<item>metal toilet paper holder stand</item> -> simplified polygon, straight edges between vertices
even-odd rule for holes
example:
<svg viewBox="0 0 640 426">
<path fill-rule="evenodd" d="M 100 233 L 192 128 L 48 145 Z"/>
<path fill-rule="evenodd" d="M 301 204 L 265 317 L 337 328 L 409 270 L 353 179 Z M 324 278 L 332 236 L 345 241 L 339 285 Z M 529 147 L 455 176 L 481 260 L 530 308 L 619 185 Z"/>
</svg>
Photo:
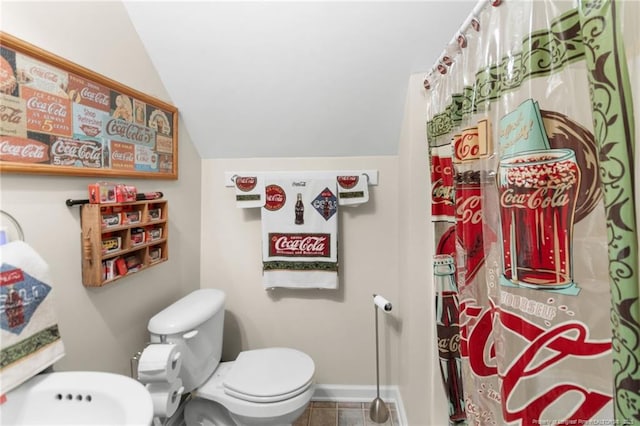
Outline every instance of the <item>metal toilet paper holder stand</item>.
<svg viewBox="0 0 640 426">
<path fill-rule="evenodd" d="M 378 325 L 378 308 L 380 307 L 386 313 L 391 312 L 392 306 L 390 302 L 381 296 L 373 294 L 374 302 L 375 330 L 376 354 L 376 398 L 372 401 L 369 412 L 370 419 L 376 423 L 385 423 L 389 417 L 389 410 L 386 404 L 380 397 L 379 372 L 379 348 Z"/>
</svg>

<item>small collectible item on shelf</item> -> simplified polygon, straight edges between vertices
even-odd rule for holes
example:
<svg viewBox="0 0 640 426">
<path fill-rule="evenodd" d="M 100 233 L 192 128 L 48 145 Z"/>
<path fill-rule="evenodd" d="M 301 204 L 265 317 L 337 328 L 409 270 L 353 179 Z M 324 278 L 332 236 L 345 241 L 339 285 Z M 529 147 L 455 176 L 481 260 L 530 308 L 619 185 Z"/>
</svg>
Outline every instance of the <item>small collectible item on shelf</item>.
<svg viewBox="0 0 640 426">
<path fill-rule="evenodd" d="M 154 209 L 149 209 L 148 213 L 148 217 L 149 221 L 160 220 L 161 218 L 161 210 L 160 208 L 156 208 Z"/>
<path fill-rule="evenodd" d="M 145 232 L 143 228 L 133 228 L 131 231 L 131 242 L 133 246 L 139 245 L 144 243 L 145 241 Z"/>
<path fill-rule="evenodd" d="M 162 238 L 162 228 L 151 228 L 147 230 L 147 241 L 153 241 L 158 240 Z"/>
<path fill-rule="evenodd" d="M 107 238 L 103 240 L 102 241 L 102 250 L 103 254 L 111 253 L 119 251 L 121 248 L 121 237 L 110 237 L 112 238 Z"/>
</svg>

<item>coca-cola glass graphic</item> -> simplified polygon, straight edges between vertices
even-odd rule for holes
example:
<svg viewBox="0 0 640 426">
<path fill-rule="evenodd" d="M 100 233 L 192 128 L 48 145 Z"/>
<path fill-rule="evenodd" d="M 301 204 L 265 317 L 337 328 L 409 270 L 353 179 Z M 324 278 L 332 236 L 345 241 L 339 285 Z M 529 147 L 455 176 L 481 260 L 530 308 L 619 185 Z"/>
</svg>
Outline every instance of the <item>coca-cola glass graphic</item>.
<svg viewBox="0 0 640 426">
<path fill-rule="evenodd" d="M 542 289 L 561 289 L 573 285 L 573 272 L 572 249 L 574 216 L 577 194 L 580 183 L 580 171 L 576 162 L 574 150 L 568 149 L 548 149 L 550 150 L 529 151 L 502 158 L 499 164 L 497 180 L 500 203 L 500 217 L 501 221 L 504 277 L 516 285 Z"/>
</svg>

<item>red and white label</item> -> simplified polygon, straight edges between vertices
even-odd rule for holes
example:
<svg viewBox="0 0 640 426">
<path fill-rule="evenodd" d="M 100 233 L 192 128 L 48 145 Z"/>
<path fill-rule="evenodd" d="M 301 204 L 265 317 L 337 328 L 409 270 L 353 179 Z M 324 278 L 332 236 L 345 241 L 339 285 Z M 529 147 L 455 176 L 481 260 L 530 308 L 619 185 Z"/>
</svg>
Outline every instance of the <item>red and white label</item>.
<svg viewBox="0 0 640 426">
<path fill-rule="evenodd" d="M 284 256 L 307 257 L 330 257 L 330 234 L 291 234 L 269 233 L 269 256 Z"/>
<path fill-rule="evenodd" d="M 0 160 L 21 163 L 44 163 L 49 161 L 49 147 L 47 144 L 34 140 L 18 137 L 2 136 L 0 139 Z"/>
<path fill-rule="evenodd" d="M 359 176 L 338 176 L 337 179 L 338 183 L 342 188 L 346 189 L 350 189 L 356 186 L 359 181 Z"/>
<path fill-rule="evenodd" d="M 432 186 L 431 190 L 432 196 L 432 214 L 433 218 L 455 217 L 454 204 L 454 171 L 451 157 L 440 155 L 435 152 L 432 157 L 431 174 L 431 178 Z"/>
<path fill-rule="evenodd" d="M 20 282 L 24 281 L 24 275 L 22 269 L 14 269 L 6 271 L 0 273 L 0 286 L 11 285 Z"/>
<path fill-rule="evenodd" d="M 241 191 L 246 192 L 253 190 L 256 186 L 257 182 L 257 177 L 252 177 L 246 176 L 248 177 L 237 176 L 235 180 L 236 187 Z"/>
<path fill-rule="evenodd" d="M 265 189 L 266 198 L 264 207 L 268 210 L 273 211 L 278 210 L 283 207 L 286 201 L 286 194 L 283 188 L 277 185 L 268 185 Z"/>
</svg>

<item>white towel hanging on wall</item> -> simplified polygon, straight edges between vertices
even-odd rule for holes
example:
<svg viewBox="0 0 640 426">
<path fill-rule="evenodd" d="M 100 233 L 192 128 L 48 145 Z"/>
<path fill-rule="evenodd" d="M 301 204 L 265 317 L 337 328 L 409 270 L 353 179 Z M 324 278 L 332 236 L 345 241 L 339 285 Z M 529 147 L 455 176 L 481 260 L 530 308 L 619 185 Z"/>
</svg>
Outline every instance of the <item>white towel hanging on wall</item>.
<svg viewBox="0 0 640 426">
<path fill-rule="evenodd" d="M 264 206 L 265 201 L 264 198 L 264 179 L 262 176 L 252 175 L 237 175 L 232 178 L 236 189 L 236 206 L 239 208 L 252 208 Z"/>
<path fill-rule="evenodd" d="M 338 192 L 338 201 L 340 206 L 358 206 L 367 202 L 369 198 L 368 185 L 369 187 L 368 179 L 368 175 L 364 174 L 359 175 L 351 175 L 337 176 Z"/>
<path fill-rule="evenodd" d="M 13 241 L 0 247 L 0 302 L 0 309 L 3 313 L 0 323 L 0 340 L 2 344 L 2 354 L 3 364 L 0 373 L 0 395 L 6 393 L 29 379 L 63 357 L 65 352 L 58 326 L 52 296 L 53 285 L 49 266 L 45 261 L 33 248 L 23 241 Z"/>
<path fill-rule="evenodd" d="M 265 180 L 266 203 L 262 209 L 263 255 L 263 286 L 268 289 L 277 287 L 294 288 L 313 288 L 336 289 L 338 285 L 338 255 L 337 251 L 338 239 L 338 208 L 335 179 L 304 179 L 278 178 L 274 177 Z"/>
</svg>

